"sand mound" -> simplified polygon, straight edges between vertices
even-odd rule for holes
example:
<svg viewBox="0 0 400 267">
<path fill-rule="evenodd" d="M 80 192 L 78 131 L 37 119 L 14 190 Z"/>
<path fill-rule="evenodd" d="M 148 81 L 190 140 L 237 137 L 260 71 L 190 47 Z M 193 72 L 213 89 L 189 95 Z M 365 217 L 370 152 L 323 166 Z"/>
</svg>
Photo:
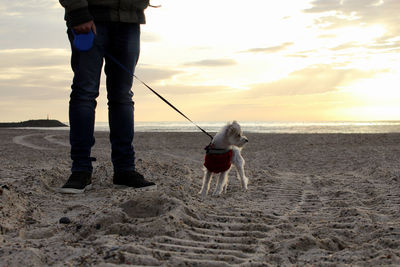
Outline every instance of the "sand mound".
<svg viewBox="0 0 400 267">
<path fill-rule="evenodd" d="M 0 233 L 3 234 L 19 229 L 24 219 L 29 217 L 30 210 L 29 207 L 29 201 L 19 193 L 15 191 L 15 189 L 9 185 L 4 184 L 0 184 Z"/>
<path fill-rule="evenodd" d="M 172 210 L 178 206 L 176 202 L 164 195 L 160 195 L 158 191 L 157 193 L 153 193 L 141 195 L 141 196 L 123 203 L 121 206 L 122 210 L 131 218 L 143 218 L 156 217 L 164 215 Z"/>
</svg>

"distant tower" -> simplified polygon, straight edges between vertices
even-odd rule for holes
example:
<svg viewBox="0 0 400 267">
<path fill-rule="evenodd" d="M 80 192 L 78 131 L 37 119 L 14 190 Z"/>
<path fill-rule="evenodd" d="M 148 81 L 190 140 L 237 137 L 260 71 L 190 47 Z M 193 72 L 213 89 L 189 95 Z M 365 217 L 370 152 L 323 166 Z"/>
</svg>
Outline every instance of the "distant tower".
<svg viewBox="0 0 400 267">
<path fill-rule="evenodd" d="M 47 120 L 49 120 L 49 114 L 47 114 Z"/>
</svg>

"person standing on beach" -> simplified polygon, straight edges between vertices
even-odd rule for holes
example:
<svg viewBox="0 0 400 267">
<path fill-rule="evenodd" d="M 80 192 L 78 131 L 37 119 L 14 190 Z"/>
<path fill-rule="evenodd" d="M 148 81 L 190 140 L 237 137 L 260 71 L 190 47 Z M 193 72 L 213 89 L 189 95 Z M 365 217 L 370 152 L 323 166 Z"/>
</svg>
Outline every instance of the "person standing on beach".
<svg viewBox="0 0 400 267">
<path fill-rule="evenodd" d="M 92 174 L 92 163 L 95 159 L 91 157 L 91 149 L 95 142 L 94 131 L 96 99 L 99 94 L 100 79 L 104 58 L 105 62 L 105 69 L 109 116 L 110 138 L 112 152 L 111 157 L 114 169 L 113 184 L 137 188 L 156 185 L 146 180 L 135 168 L 135 155 L 133 146 L 134 128 L 134 111 L 131 88 L 133 83 L 133 77 L 124 71 L 106 56 L 111 55 L 133 74 L 139 57 L 140 47 L 140 25 L 145 23 L 144 10 L 149 6 L 149 0 L 58 0 L 65 9 L 65 18 L 68 29 L 67 34 L 72 47 L 71 64 L 74 75 L 70 93 L 69 111 L 71 156 L 72 162 L 71 174 L 65 185 L 61 188 L 61 192 L 68 193 L 82 193 L 91 186 Z M 74 35 L 87 33 L 91 31 L 96 35 L 91 49 L 87 51 L 80 51 L 73 46 Z"/>
</svg>

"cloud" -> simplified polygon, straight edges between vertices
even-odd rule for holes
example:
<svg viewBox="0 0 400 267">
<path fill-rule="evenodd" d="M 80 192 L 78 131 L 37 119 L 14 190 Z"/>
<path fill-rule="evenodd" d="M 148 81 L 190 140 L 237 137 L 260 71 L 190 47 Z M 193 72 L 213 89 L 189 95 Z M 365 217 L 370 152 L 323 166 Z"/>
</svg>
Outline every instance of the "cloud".
<svg viewBox="0 0 400 267">
<path fill-rule="evenodd" d="M 325 38 L 329 39 L 336 38 L 336 34 L 322 34 L 317 37 L 323 39 Z"/>
<path fill-rule="evenodd" d="M 189 66 L 208 67 L 214 67 L 229 66 L 236 65 L 237 63 L 235 60 L 231 59 L 205 59 L 207 60 L 203 60 L 197 61 L 184 63 L 184 66 Z"/>
<path fill-rule="evenodd" d="M 289 57 L 302 58 L 308 58 L 312 57 L 315 53 L 318 53 L 318 49 L 315 49 L 311 50 L 303 50 L 297 51 L 294 53 L 290 54 L 286 54 L 285 57 Z"/>
<path fill-rule="evenodd" d="M 298 54 L 290 54 L 286 55 L 286 57 L 301 58 L 306 59 L 304 58 L 309 58 L 309 56 L 304 54 L 300 54 L 300 53 Z"/>
<path fill-rule="evenodd" d="M 361 47 L 360 46 L 358 43 L 354 42 L 346 42 L 348 43 L 344 43 L 332 48 L 330 48 L 330 50 L 335 51 L 345 50 L 348 49 Z"/>
<path fill-rule="evenodd" d="M 11 101 L 42 101 L 62 99 L 68 96 L 72 77 L 72 72 L 69 66 L 69 51 L 62 49 L 14 49 L 10 50 L 0 50 L 0 58 L 3 58 L 0 62 L 0 98 L 2 102 Z"/>
<path fill-rule="evenodd" d="M 72 75 L 68 69 L 51 67 L 43 67 L 41 68 L 21 68 L 17 70 L 13 69 L 7 70 L 0 75 L 0 97 L 3 101 L 12 99 L 16 101 L 39 99 L 47 99 L 45 100 L 58 99 L 67 96 L 71 86 Z"/>
<path fill-rule="evenodd" d="M 387 0 L 383 1 L 377 0 L 350 0 L 352 1 L 346 0 L 315 0 L 311 2 L 312 7 L 304 11 L 312 13 L 317 13 L 335 11 L 339 11 L 344 13 L 349 14 L 353 12 L 361 13 L 365 13 L 365 10 L 376 9 L 384 6 L 388 7 L 388 3 L 390 5 L 399 1 L 394 0 Z"/>
<path fill-rule="evenodd" d="M 400 1 L 396 0 L 315 0 L 311 2 L 311 7 L 302 11 L 305 13 L 317 15 L 314 21 L 314 25 L 325 31 L 328 36 L 332 30 L 350 27 L 361 27 L 367 29 L 371 26 L 376 26 L 378 25 L 384 29 L 381 35 L 371 39 L 366 42 L 356 44 L 357 40 L 357 33 L 354 34 L 355 43 L 344 43 L 331 50 L 341 50 L 351 48 L 356 48 L 362 46 L 375 51 L 381 50 L 396 49 L 398 42 L 392 40 L 400 36 L 400 16 L 397 14 L 400 9 Z"/>
<path fill-rule="evenodd" d="M 65 49 L 52 49 L 44 48 L 42 49 L 10 49 L 0 50 L 0 58 L 2 59 L 0 62 L 0 69 L 14 68 L 21 67 L 33 67 L 56 66 L 69 66 L 70 51 Z"/>
<path fill-rule="evenodd" d="M 253 48 L 240 52 L 247 53 L 273 53 L 278 52 L 284 50 L 288 47 L 293 45 L 295 43 L 291 42 L 287 42 L 282 44 L 281 44 L 277 46 L 266 47 L 262 48 Z"/>
<path fill-rule="evenodd" d="M 278 96 L 301 95 L 306 95 L 319 94 L 337 91 L 339 87 L 344 86 L 356 80 L 365 78 L 369 78 L 376 72 L 367 71 L 363 71 L 356 69 L 335 68 L 330 65 L 316 65 L 290 73 L 286 78 L 270 83 L 257 84 L 249 86 L 252 89 L 247 93 L 253 97 L 256 95 L 261 96 Z"/>
<path fill-rule="evenodd" d="M 385 41 L 381 41 L 383 42 L 378 41 L 373 44 L 369 45 L 368 48 L 373 49 L 377 49 L 394 50 L 400 50 L 400 41 L 393 41 L 387 40 Z"/>
<path fill-rule="evenodd" d="M 13 15 L 22 13 L 25 14 L 38 14 L 35 12 L 39 11 L 43 11 L 43 9 L 53 9 L 59 7 L 60 5 L 57 0 L 56 4 L 54 1 L 48 0 L 35 0 L 34 5 L 27 5 L 25 0 L 14 0 L 12 1 L 8 1 L 5 3 L 0 3 L 0 13 L 4 15 L 5 14 L 11 14 Z"/>
<path fill-rule="evenodd" d="M 152 88 L 163 96 L 172 96 L 178 98 L 184 98 L 190 95 L 202 96 L 206 95 L 219 94 L 223 94 L 232 92 L 232 88 L 225 86 L 215 85 L 201 85 L 179 84 L 171 84 L 173 83 L 163 86 L 156 86 Z M 152 93 L 146 89 L 145 94 L 150 95 Z"/>
<path fill-rule="evenodd" d="M 161 42 L 162 40 L 161 36 L 155 33 L 150 32 L 142 31 L 141 36 L 141 42 L 152 43 L 157 42 Z"/>
<path fill-rule="evenodd" d="M 384 24 L 389 30 L 391 35 L 398 35 L 400 32 L 400 18 L 398 15 L 398 10 L 400 10 L 400 1 L 396 0 L 387 0 L 383 1 L 379 0 L 354 0 L 350 1 L 336 0 L 316 0 L 311 3 L 312 7 L 303 11 L 309 13 L 322 14 L 315 22 L 321 26 L 323 25 L 327 25 L 332 28 L 342 27 L 350 25 L 371 24 Z"/>
<path fill-rule="evenodd" d="M 380 50 L 385 50 L 389 51 L 400 50 L 400 41 L 394 41 L 390 39 L 386 39 L 386 37 L 382 37 L 384 38 L 379 38 L 374 40 L 367 44 L 360 44 L 359 42 L 353 41 L 343 43 L 331 48 L 328 49 L 335 52 L 342 51 L 352 49 L 356 49 L 360 48 L 369 49 L 369 53 L 371 54 L 375 52 L 376 53 L 380 53 L 379 49 Z M 350 51 L 348 55 L 352 55 L 354 51 Z"/>
<path fill-rule="evenodd" d="M 143 65 L 139 64 L 136 68 L 135 73 L 140 79 L 146 83 L 151 83 L 156 82 L 162 80 L 166 80 L 170 79 L 174 76 L 179 74 L 183 72 L 177 70 L 171 69 L 166 69 L 147 65 Z"/>
<path fill-rule="evenodd" d="M 53 48 L 68 47 L 68 40 L 65 32 L 66 28 L 64 20 L 64 9 L 57 1 L 49 0 L 37 0 L 32 4 L 27 5 L 27 1 L 19 0 L 13 1 L 3 1 L 0 4 L 0 33 L 2 37 L 0 40 L 0 49 L 33 48 Z"/>
<path fill-rule="evenodd" d="M 200 86 L 190 85 L 170 85 L 165 87 L 165 91 L 167 91 L 169 95 L 170 94 L 178 94 L 185 95 L 194 94 L 198 95 L 213 94 L 220 94 L 226 92 L 232 91 L 231 87 L 214 85 L 204 86 L 198 85 Z"/>
</svg>

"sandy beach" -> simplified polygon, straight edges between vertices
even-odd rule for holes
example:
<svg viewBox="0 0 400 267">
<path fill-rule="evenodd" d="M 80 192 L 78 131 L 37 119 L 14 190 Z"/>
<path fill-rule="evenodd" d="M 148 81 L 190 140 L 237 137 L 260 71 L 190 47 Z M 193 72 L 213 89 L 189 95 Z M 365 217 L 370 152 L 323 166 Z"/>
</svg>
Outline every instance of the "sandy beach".
<svg viewBox="0 0 400 267">
<path fill-rule="evenodd" d="M 0 266 L 105 266 L 128 265 L 153 266 L 291 266 L 295 265 L 342 266 L 400 265 L 400 134 L 246 134 L 250 141 L 241 153 L 246 161 L 245 171 L 250 180 L 247 192 L 241 190 L 235 171 L 231 170 L 227 194 L 217 197 L 200 198 L 197 194 L 201 187 L 204 150 L 210 139 L 200 133 L 136 133 L 135 146 L 138 171 L 159 185 L 156 190 L 142 191 L 115 188 L 112 184 L 112 170 L 108 132 L 97 132 L 93 155 L 97 160 L 94 164 L 93 189 L 81 195 L 67 195 L 56 192 L 69 176 L 70 161 L 67 131 L 15 129 L 0 129 Z"/>
</svg>

